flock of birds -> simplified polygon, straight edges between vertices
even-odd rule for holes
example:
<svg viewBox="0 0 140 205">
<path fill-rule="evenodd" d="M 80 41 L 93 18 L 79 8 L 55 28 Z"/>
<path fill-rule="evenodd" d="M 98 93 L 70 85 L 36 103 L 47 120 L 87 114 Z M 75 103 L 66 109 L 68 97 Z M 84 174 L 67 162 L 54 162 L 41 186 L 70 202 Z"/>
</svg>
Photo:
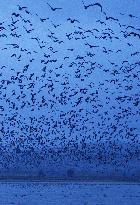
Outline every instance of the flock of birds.
<svg viewBox="0 0 140 205">
<path fill-rule="evenodd" d="M 88 4 L 86 1 L 79 1 L 79 10 L 80 14 L 76 16 L 62 15 L 65 10 L 65 7 L 55 4 L 44 1 L 44 6 L 47 12 L 42 14 L 36 13 L 26 6 L 18 5 L 11 8 L 11 15 L 7 18 L 3 17 L 0 23 L 0 51 L 1 55 L 0 70 L 0 133 L 1 153 L 0 164 L 1 170 L 11 170 L 18 166 L 31 169 L 31 167 L 39 167 L 41 162 L 48 168 L 52 164 L 61 164 L 65 159 L 67 164 L 71 161 L 76 164 L 86 162 L 96 174 L 102 167 L 102 172 L 105 173 L 104 165 L 108 164 L 111 167 L 120 167 L 135 175 L 134 171 L 140 158 L 140 59 L 140 52 L 139 48 L 140 34 L 140 28 L 134 25 L 136 20 L 140 21 L 140 17 L 125 13 L 118 13 L 118 17 L 109 15 L 102 4 L 96 2 Z M 123 19 L 129 19 L 123 24 Z"/>
</svg>

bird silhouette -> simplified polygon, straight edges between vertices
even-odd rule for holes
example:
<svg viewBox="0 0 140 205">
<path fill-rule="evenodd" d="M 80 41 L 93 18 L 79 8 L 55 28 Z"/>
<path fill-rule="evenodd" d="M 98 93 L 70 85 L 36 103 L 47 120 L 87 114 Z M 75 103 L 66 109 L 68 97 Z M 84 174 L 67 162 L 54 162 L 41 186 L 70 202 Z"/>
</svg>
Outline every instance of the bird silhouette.
<svg viewBox="0 0 140 205">
<path fill-rule="evenodd" d="M 62 8 L 52 7 L 47 1 L 47 5 L 51 8 L 52 11 L 61 10 L 62 10 Z"/>
<path fill-rule="evenodd" d="M 102 11 L 102 5 L 100 3 L 96 3 L 87 5 L 86 6 L 83 0 L 82 2 L 83 4 L 85 9 L 87 9 L 91 7 L 97 6 L 100 7 L 102 13 L 103 9 Z"/>
<path fill-rule="evenodd" d="M 25 9 L 27 9 L 27 7 L 23 6 L 17 5 L 19 10 L 21 11 Z"/>
<path fill-rule="evenodd" d="M 71 22 L 72 23 L 76 23 L 74 22 L 80 23 L 78 20 L 69 18 L 66 20 Z"/>
</svg>

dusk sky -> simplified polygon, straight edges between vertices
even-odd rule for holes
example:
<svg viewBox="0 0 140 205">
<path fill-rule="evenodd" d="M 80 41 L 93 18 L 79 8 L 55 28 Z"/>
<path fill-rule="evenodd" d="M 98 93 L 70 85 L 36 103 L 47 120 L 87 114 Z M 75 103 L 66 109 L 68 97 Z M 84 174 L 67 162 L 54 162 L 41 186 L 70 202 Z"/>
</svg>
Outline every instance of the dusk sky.
<svg viewBox="0 0 140 205">
<path fill-rule="evenodd" d="M 47 1 L 41 0 L 37 1 L 29 0 L 6 0 L 0 2 L 0 99 L 0 132 L 1 154 L 0 160 L 1 175 L 17 175 L 26 175 L 37 174 L 40 169 L 44 174 L 49 172 L 48 176 L 56 175 L 65 176 L 66 170 L 71 169 L 75 170 L 76 175 L 85 176 L 108 176 L 111 172 L 113 177 L 119 176 L 130 177 L 138 177 L 140 154 L 140 86 L 140 14 L 139 10 L 140 4 L 139 0 L 104 0 L 100 1 L 78 0 L 57 0 Z"/>
</svg>

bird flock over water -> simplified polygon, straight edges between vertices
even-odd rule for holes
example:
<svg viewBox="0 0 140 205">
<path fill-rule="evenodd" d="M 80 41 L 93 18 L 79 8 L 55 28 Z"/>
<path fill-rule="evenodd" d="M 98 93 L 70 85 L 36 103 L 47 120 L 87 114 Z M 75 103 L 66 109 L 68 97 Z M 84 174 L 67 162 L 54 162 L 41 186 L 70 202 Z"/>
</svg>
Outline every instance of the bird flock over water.
<svg viewBox="0 0 140 205">
<path fill-rule="evenodd" d="M 61 162 L 70 160 L 76 164 L 81 163 L 85 163 L 92 167 L 93 172 L 98 172 L 100 166 L 103 167 L 101 172 L 105 173 L 104 166 L 127 168 L 128 172 L 133 172 L 136 168 L 137 164 L 140 159 L 140 42 L 140 23 L 140 16 L 126 12 L 110 13 L 103 2 L 78 0 L 71 9 L 71 3 L 64 4 L 59 1 L 42 1 L 43 3 L 39 5 L 43 12 L 40 12 L 27 5 L 17 3 L 12 6 L 7 7 L 7 17 L 3 14 L 0 18 L 0 51 L 1 55 L 0 66 L 0 131 L 1 155 L 0 162 L 1 170 L 11 170 L 18 165 L 31 169 L 31 167 L 39 167 L 41 162 L 46 163 L 48 168 L 52 164 L 61 164 Z M 73 9 L 77 9 L 72 15 Z M 134 162 L 132 167 L 130 162 Z"/>
</svg>

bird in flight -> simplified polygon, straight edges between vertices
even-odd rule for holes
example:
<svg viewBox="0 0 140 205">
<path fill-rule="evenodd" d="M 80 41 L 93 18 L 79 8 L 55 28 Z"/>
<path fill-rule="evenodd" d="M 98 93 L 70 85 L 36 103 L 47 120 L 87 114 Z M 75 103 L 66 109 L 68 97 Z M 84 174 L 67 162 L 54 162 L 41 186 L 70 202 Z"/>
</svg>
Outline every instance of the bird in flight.
<svg viewBox="0 0 140 205">
<path fill-rule="evenodd" d="M 72 23 L 76 22 L 80 23 L 78 20 L 69 18 L 66 20 L 69 21 Z"/>
<path fill-rule="evenodd" d="M 19 5 L 17 5 L 19 9 L 20 10 L 27 9 L 27 7 L 22 7 Z"/>
<path fill-rule="evenodd" d="M 48 2 L 47 4 L 51 9 L 52 11 L 61 10 L 63 8 L 56 8 L 52 7 Z"/>
<path fill-rule="evenodd" d="M 97 2 L 98 3 L 88 4 L 90 5 L 85 5 L 84 1 L 82 1 L 83 4 L 85 9 L 89 9 L 87 8 L 96 6 L 100 7 L 102 13 L 102 5 L 101 4 Z"/>
</svg>

